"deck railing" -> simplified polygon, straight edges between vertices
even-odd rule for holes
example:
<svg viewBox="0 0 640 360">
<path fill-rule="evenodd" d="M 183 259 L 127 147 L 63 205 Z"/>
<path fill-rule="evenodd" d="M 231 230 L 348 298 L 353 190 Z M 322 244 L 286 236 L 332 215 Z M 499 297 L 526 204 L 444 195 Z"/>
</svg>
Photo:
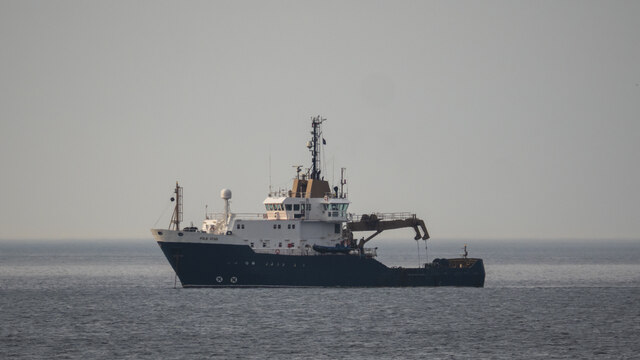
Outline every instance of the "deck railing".
<svg viewBox="0 0 640 360">
<path fill-rule="evenodd" d="M 411 218 L 416 218 L 416 213 L 406 212 L 382 213 L 375 212 L 377 213 L 362 214 L 358 214 L 348 213 L 347 216 L 348 221 L 359 221 L 363 219 L 363 217 L 371 217 L 371 215 L 375 215 L 378 220 L 397 220 Z M 232 213 L 236 219 L 266 219 L 268 218 L 266 213 Z M 226 214 L 222 213 L 207 213 L 205 218 L 212 220 L 224 220 Z"/>
<path fill-rule="evenodd" d="M 264 254 L 288 255 L 309 256 L 319 256 L 336 255 L 332 254 L 321 253 L 314 250 L 311 247 L 307 248 L 276 248 L 278 249 L 270 248 L 259 248 L 257 247 L 252 249 L 254 252 Z M 364 248 L 364 256 L 371 257 L 377 257 L 377 248 Z M 357 254 L 357 250 L 354 249 L 352 254 Z M 283 261 L 288 258 L 283 257 Z"/>
<path fill-rule="evenodd" d="M 294 192 L 290 190 L 282 190 L 278 191 L 272 192 L 267 195 L 270 197 L 285 197 L 302 198 L 306 198 L 308 192 Z M 348 199 L 348 194 L 345 192 L 341 194 L 337 194 L 337 195 L 333 192 L 326 192 L 323 197 L 326 199 Z"/>
<path fill-rule="evenodd" d="M 410 218 L 415 218 L 417 214 L 409 212 L 396 212 L 392 213 L 382 213 L 360 214 L 350 214 L 349 221 L 359 221 L 363 219 L 363 216 L 367 217 L 371 217 L 371 215 L 375 215 L 378 220 L 398 220 Z"/>
<path fill-rule="evenodd" d="M 265 213 L 231 213 L 235 218 L 236 219 L 265 219 L 267 218 L 267 214 Z M 225 214 L 223 213 L 207 213 L 206 215 L 206 219 L 213 220 L 224 220 L 225 218 Z"/>
</svg>

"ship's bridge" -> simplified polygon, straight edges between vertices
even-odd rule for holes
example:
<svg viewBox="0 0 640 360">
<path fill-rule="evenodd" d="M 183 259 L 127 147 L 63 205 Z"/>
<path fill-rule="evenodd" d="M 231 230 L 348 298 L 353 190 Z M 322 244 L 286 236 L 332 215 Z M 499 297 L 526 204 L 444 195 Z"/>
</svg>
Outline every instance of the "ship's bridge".
<svg viewBox="0 0 640 360">
<path fill-rule="evenodd" d="M 327 196 L 319 198 L 283 197 L 269 197 L 264 200 L 264 203 L 268 220 L 289 220 L 293 219 L 308 220 L 335 221 L 347 221 L 348 214 L 347 210 L 350 203 L 346 198 L 338 198 Z"/>
</svg>

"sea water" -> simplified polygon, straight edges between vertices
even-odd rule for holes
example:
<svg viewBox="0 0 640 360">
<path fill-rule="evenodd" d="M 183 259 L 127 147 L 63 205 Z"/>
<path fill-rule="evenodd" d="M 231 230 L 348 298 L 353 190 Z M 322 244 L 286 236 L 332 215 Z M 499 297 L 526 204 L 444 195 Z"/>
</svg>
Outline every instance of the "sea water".
<svg viewBox="0 0 640 360">
<path fill-rule="evenodd" d="M 423 240 L 417 243 L 413 240 L 371 241 L 378 248 L 379 260 L 390 266 L 414 266 L 428 258 L 460 256 L 462 244 L 468 243 L 469 257 L 483 257 L 487 274 L 485 288 L 308 288 L 186 289 L 174 288 L 174 274 L 155 242 L 148 240 L 0 241 L 0 359 L 198 359 L 202 358 L 225 359 L 290 359 L 419 359 L 548 359 L 638 359 L 640 355 L 640 243 L 632 240 L 482 241 L 429 240 L 426 255 Z"/>
</svg>

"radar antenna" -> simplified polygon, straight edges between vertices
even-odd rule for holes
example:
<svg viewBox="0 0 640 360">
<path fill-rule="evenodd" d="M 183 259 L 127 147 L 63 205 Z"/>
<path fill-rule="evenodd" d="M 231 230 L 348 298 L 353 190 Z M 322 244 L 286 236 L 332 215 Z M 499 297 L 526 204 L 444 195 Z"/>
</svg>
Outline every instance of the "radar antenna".
<svg viewBox="0 0 640 360">
<path fill-rule="evenodd" d="M 296 168 L 296 179 L 300 179 L 300 176 L 299 175 L 302 170 L 301 170 L 303 166 L 304 165 L 292 165 L 292 167 Z"/>
</svg>

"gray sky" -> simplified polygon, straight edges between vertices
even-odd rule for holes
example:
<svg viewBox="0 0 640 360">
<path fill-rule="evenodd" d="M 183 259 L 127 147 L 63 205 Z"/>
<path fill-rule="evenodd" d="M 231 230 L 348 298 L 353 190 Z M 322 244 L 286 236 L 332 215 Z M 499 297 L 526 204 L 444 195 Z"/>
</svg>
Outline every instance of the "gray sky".
<svg viewBox="0 0 640 360">
<path fill-rule="evenodd" d="M 0 239 L 39 238 L 144 238 L 160 216 L 159 228 L 169 224 L 168 198 L 177 179 L 185 188 L 185 219 L 200 224 L 206 207 L 221 211 L 220 188 L 233 189 L 232 209 L 239 212 L 260 212 L 269 187 L 269 154 L 274 187 L 288 187 L 295 173 L 291 165 L 311 163 L 305 145 L 311 116 L 320 114 L 328 119 L 325 124 L 327 179 L 332 180 L 332 168 L 347 167 L 352 212 L 412 211 L 426 219 L 433 238 L 640 238 L 640 1 L 173 1 L 0 1 Z"/>
</svg>

